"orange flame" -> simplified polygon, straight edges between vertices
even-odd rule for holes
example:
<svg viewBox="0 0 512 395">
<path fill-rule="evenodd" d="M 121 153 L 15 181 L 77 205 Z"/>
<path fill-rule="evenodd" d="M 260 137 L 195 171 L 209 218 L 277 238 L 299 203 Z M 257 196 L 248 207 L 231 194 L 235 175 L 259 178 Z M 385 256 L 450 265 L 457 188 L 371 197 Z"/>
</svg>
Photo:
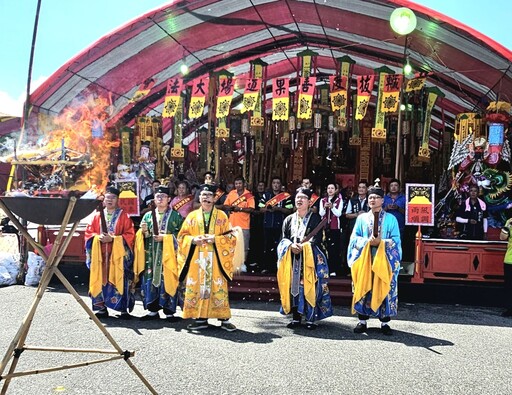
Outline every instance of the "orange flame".
<svg viewBox="0 0 512 395">
<path fill-rule="evenodd" d="M 112 148 L 120 146 L 116 136 L 112 137 L 110 132 L 106 127 L 106 121 L 111 114 L 111 98 L 89 96 L 85 101 L 75 103 L 63 111 L 53 122 L 58 128 L 48 133 L 45 137 L 45 148 L 51 152 L 62 153 L 62 148 L 65 147 L 66 156 L 70 158 L 89 155 L 93 167 L 85 171 L 78 182 L 73 186 L 67 188 L 71 189 L 103 191 L 106 186 L 110 169 L 110 157 Z"/>
</svg>

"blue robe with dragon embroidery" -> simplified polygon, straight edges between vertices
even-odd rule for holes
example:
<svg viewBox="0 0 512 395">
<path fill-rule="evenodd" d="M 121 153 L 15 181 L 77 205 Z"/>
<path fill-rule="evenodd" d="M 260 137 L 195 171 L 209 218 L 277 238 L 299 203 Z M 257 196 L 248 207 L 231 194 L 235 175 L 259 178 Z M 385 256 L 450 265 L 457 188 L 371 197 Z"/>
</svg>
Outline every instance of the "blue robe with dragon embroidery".
<svg viewBox="0 0 512 395">
<path fill-rule="evenodd" d="M 396 219 L 393 215 L 381 210 L 379 217 L 379 226 L 381 238 L 385 243 L 385 252 L 387 260 L 391 268 L 392 274 L 390 291 L 377 311 L 373 311 L 370 306 L 371 302 L 372 292 L 368 292 L 363 298 L 355 303 L 354 310 L 359 314 L 382 318 L 389 317 L 397 315 L 398 293 L 397 284 L 402 252 L 400 234 L 398 223 Z M 358 216 L 350 239 L 347 260 L 350 268 L 360 256 L 363 249 L 368 242 L 373 233 L 374 216 L 371 211 L 362 215 Z M 373 264 L 373 258 L 377 249 L 376 247 L 371 247 L 371 259 Z"/>
</svg>

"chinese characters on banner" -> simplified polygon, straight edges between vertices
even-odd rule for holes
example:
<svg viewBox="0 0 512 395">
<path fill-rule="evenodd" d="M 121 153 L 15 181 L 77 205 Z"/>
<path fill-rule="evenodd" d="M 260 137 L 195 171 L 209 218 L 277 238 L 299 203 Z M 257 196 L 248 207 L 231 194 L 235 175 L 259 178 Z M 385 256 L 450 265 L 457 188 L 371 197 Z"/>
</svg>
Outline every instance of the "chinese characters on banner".
<svg viewBox="0 0 512 395">
<path fill-rule="evenodd" d="M 272 87 L 273 91 L 272 98 L 272 120 L 288 120 L 289 114 L 289 78 L 276 78 L 272 80 Z"/>
<path fill-rule="evenodd" d="M 206 94 L 208 90 L 209 78 L 205 77 L 206 78 L 199 78 L 193 81 L 192 85 L 191 98 L 189 108 L 189 118 L 194 119 L 199 117 L 203 114 Z"/>
<path fill-rule="evenodd" d="M 299 98 L 299 102 L 297 118 L 300 119 L 311 119 L 312 115 L 312 108 L 314 91 L 316 86 L 316 77 L 300 77 Z"/>
<path fill-rule="evenodd" d="M 217 118 L 227 117 L 229 114 L 235 84 L 235 80 L 229 76 L 219 76 L 219 90 L 217 98 L 216 115 Z"/>
<path fill-rule="evenodd" d="M 435 184 L 408 184 L 406 186 L 406 225 L 413 225 L 434 226 L 434 214 Z"/>
<path fill-rule="evenodd" d="M 254 111 L 259 97 L 262 81 L 262 79 L 258 78 L 247 78 L 245 88 L 243 96 L 242 106 L 240 110 L 241 113 L 245 113 L 247 111 Z"/>
<path fill-rule="evenodd" d="M 346 87 L 347 85 L 347 76 L 338 75 L 340 76 L 329 76 L 330 86 L 330 90 L 331 108 L 333 112 L 338 111 L 347 107 L 347 100 L 348 100 Z"/>
<path fill-rule="evenodd" d="M 372 94 L 374 83 L 375 75 L 367 75 L 363 76 L 357 76 L 357 99 L 355 111 L 355 120 L 362 120 L 366 114 L 367 108 Z"/>
<path fill-rule="evenodd" d="M 120 192 L 118 204 L 129 216 L 140 216 L 139 207 L 139 199 L 138 195 L 139 191 L 138 184 L 138 180 L 137 179 L 133 180 L 115 180 L 115 186 Z"/>
<path fill-rule="evenodd" d="M 381 106 L 381 112 L 396 112 L 398 109 L 400 92 L 402 85 L 403 75 L 399 74 L 386 74 L 384 78 L 383 95 Z"/>
<path fill-rule="evenodd" d="M 169 80 L 168 79 L 163 111 L 161 117 L 167 118 L 171 118 L 175 116 L 180 100 L 181 96 L 182 85 L 182 80 L 178 78 L 174 78 Z"/>
</svg>

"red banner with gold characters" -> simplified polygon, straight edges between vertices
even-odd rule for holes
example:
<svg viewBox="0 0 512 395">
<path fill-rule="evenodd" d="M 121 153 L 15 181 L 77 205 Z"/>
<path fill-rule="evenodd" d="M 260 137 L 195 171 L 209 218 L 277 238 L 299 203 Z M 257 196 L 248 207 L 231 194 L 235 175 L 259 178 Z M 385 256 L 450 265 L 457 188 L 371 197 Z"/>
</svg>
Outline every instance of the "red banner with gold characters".
<svg viewBox="0 0 512 395">
<path fill-rule="evenodd" d="M 260 93 L 261 88 L 262 80 L 261 78 L 247 78 L 246 81 L 245 87 L 243 95 L 242 106 L 240 109 L 241 114 L 247 111 L 254 111 L 256 107 Z"/>
<path fill-rule="evenodd" d="M 307 76 L 307 77 L 300 77 L 299 97 L 299 101 L 297 119 L 311 119 L 312 115 L 312 111 L 313 97 L 316 85 L 316 77 Z"/>
<path fill-rule="evenodd" d="M 183 84 L 182 79 L 177 78 L 173 78 L 169 80 L 168 79 L 163 111 L 161 116 L 164 118 L 170 118 L 174 117 L 180 101 Z"/>
<path fill-rule="evenodd" d="M 289 78 L 276 78 L 272 80 L 272 120 L 288 120 L 289 114 Z"/>
<path fill-rule="evenodd" d="M 219 83 L 217 100 L 216 113 L 216 118 L 228 117 L 229 113 L 236 80 L 229 76 L 219 76 Z"/>
<path fill-rule="evenodd" d="M 397 112 L 400 98 L 400 92 L 402 85 L 403 75 L 399 74 L 386 74 L 384 77 L 384 84 L 382 93 L 383 95 L 381 103 L 381 112 Z"/>
<path fill-rule="evenodd" d="M 362 120 L 366 114 L 367 108 L 372 94 L 374 83 L 375 75 L 366 75 L 362 76 L 357 76 L 357 101 L 355 111 L 355 120 Z"/>
<path fill-rule="evenodd" d="M 192 119 L 200 117 L 203 114 L 205 102 L 205 98 L 208 91 L 209 78 L 205 77 L 206 78 L 199 78 L 193 81 L 192 85 L 191 98 L 189 108 L 189 118 Z"/>
<path fill-rule="evenodd" d="M 413 225 L 434 226 L 435 186 L 434 184 L 411 184 L 407 183 L 405 188 L 406 194 L 406 225 Z"/>
<path fill-rule="evenodd" d="M 342 109 L 347 107 L 347 103 L 348 97 L 346 88 L 348 79 L 347 76 L 339 75 L 329 76 L 330 86 L 330 94 L 331 108 L 333 112 L 338 111 Z"/>
</svg>

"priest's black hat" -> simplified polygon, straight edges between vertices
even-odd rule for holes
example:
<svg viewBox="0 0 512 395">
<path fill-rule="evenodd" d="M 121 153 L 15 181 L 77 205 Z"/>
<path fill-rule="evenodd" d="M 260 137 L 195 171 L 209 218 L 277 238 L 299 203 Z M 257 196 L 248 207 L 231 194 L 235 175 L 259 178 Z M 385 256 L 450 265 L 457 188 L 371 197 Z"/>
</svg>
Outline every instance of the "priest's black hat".
<svg viewBox="0 0 512 395">
<path fill-rule="evenodd" d="M 160 185 L 160 186 L 157 187 L 155 191 L 155 195 L 157 193 L 161 193 L 165 194 L 169 196 L 170 194 L 170 189 L 168 187 Z"/>
<path fill-rule="evenodd" d="M 313 192 L 313 190 L 309 188 L 301 187 L 299 187 L 296 191 L 296 195 L 301 194 L 307 195 L 308 199 L 311 199 Z"/>
<path fill-rule="evenodd" d="M 201 186 L 200 184 L 199 191 L 201 192 L 205 191 L 207 192 L 216 193 L 218 186 L 214 184 L 202 184 Z"/>
<path fill-rule="evenodd" d="M 120 194 L 120 193 L 119 189 L 118 189 L 113 186 L 107 186 L 106 191 L 105 189 L 105 194 L 108 193 L 113 194 L 117 196 L 121 195 Z"/>
</svg>

